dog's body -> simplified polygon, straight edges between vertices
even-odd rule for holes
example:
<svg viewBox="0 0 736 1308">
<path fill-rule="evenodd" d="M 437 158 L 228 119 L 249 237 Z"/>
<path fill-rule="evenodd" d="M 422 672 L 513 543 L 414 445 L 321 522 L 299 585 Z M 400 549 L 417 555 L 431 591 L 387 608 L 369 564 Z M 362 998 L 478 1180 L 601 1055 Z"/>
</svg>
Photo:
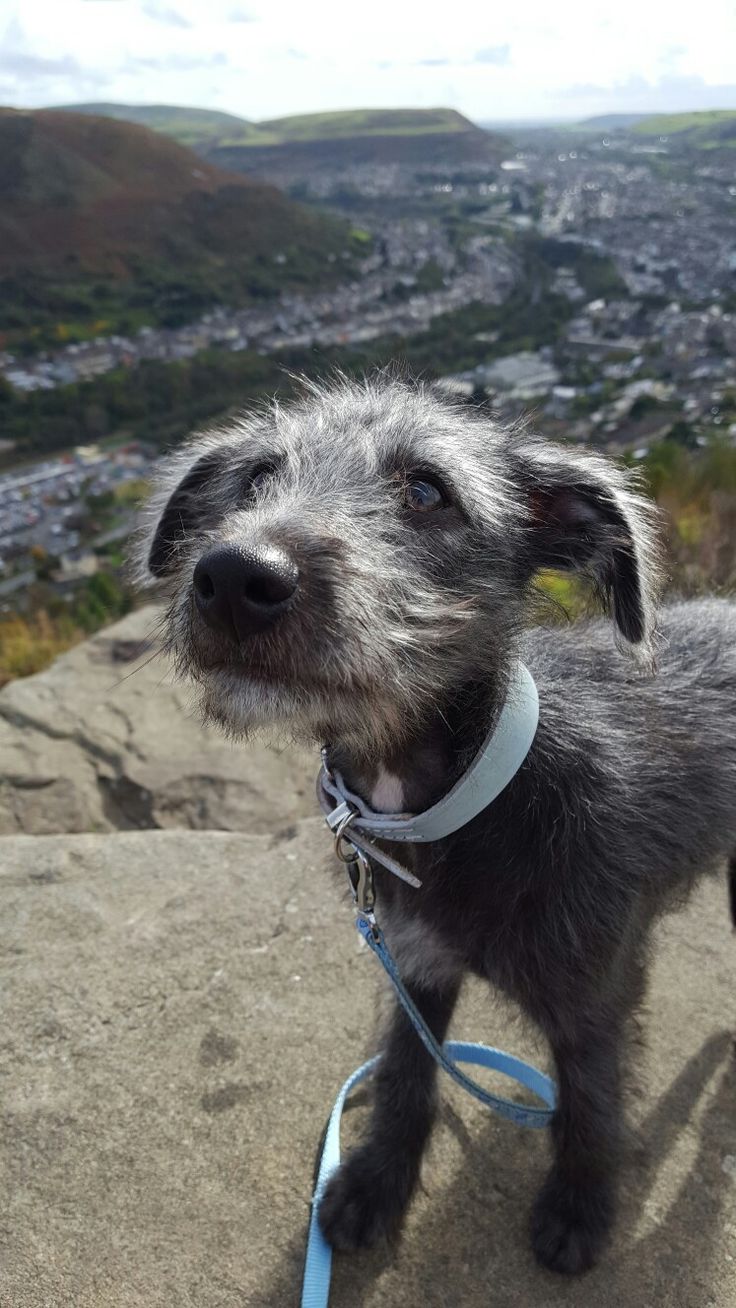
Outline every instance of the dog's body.
<svg viewBox="0 0 736 1308">
<path fill-rule="evenodd" d="M 376 810 L 420 812 L 447 791 L 471 759 L 503 703 L 510 660 L 521 653 L 537 682 L 541 708 L 537 737 L 520 771 L 493 804 L 454 836 L 396 852 L 423 880 L 418 892 L 375 866 L 379 919 L 415 1001 L 438 1037 L 444 1037 L 464 972 L 473 971 L 515 999 L 547 1035 L 556 1061 L 561 1099 L 553 1124 L 555 1162 L 534 1208 L 532 1241 L 540 1261 L 556 1270 L 581 1271 L 592 1263 L 611 1225 L 620 1142 L 620 1060 L 627 1021 L 644 993 L 647 934 L 655 916 L 687 893 L 697 876 L 736 854 L 736 605 L 714 600 L 668 606 L 655 641 L 656 557 L 650 507 L 603 461 L 494 429 L 394 380 L 313 392 L 302 404 L 216 435 L 175 463 L 155 507 L 145 552 L 154 573 L 170 580 L 169 644 L 202 685 L 205 712 L 236 733 L 273 721 L 330 746 L 329 760 Z M 397 1008 L 376 1079 L 374 1114 L 368 1138 L 332 1179 L 319 1213 L 323 1229 L 335 1247 L 353 1248 L 397 1229 L 414 1187 L 434 1114 L 434 1064 Z M 613 649 L 608 625 L 598 620 L 568 629 L 523 629 L 532 576 L 543 566 L 583 567 L 608 595 L 621 634 L 633 648 L 658 651 L 659 674 L 651 677 Z"/>
</svg>

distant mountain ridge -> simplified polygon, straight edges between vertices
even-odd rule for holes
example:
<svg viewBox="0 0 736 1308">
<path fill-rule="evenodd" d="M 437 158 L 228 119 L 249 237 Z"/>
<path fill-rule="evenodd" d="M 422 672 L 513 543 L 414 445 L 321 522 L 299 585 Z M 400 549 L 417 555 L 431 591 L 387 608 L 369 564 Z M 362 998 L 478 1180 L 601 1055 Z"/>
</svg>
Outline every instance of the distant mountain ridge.
<svg viewBox="0 0 736 1308">
<path fill-rule="evenodd" d="M 219 301 L 234 302 L 325 277 L 349 244 L 347 229 L 340 221 L 298 205 L 271 186 L 227 172 L 146 126 L 70 112 L 0 110 L 0 327 L 20 329 L 53 319 L 76 322 L 108 319 L 117 328 L 126 315 L 143 321 L 160 318 L 187 321 Z"/>
<path fill-rule="evenodd" d="M 443 107 L 424 109 L 362 109 L 297 115 L 254 122 L 230 114 L 212 110 L 161 105 L 130 105 L 100 102 L 56 107 L 60 110 L 135 122 L 170 136 L 186 145 L 202 147 L 214 145 L 265 147 L 298 142 L 373 136 L 412 136 L 428 134 L 478 133 L 481 129 L 457 111 Z"/>
<path fill-rule="evenodd" d="M 443 107 L 423 109 L 361 109 L 309 114 L 252 122 L 214 111 L 163 106 L 127 106 L 119 104 L 92 104 L 67 107 L 85 113 L 105 114 L 118 119 L 135 116 L 135 120 L 191 146 L 203 158 L 233 172 L 270 179 L 279 185 L 291 183 L 295 175 L 309 175 L 316 169 L 395 163 L 424 167 L 436 164 L 499 163 L 510 146 L 503 137 L 481 128 L 456 110 Z"/>
<path fill-rule="evenodd" d="M 699 148 L 710 149 L 736 146 L 736 110 L 709 110 L 689 113 L 661 114 L 648 117 L 637 123 L 634 130 L 639 134 L 662 136 L 675 136 L 679 143 L 690 144 Z"/>
<path fill-rule="evenodd" d="M 130 105 L 108 102 L 86 103 L 55 106 L 56 110 L 133 122 L 169 136 L 186 146 L 193 147 L 209 137 L 230 137 L 247 139 L 250 135 L 256 136 L 260 133 L 257 126 L 238 116 L 219 111 L 163 105 Z"/>
<path fill-rule="evenodd" d="M 647 117 L 646 113 L 613 113 L 591 116 L 573 125 L 577 127 L 607 130 L 624 130 L 634 126 Z"/>
<path fill-rule="evenodd" d="M 655 114 L 640 113 L 600 115 L 586 119 L 575 125 L 583 129 L 613 131 L 627 131 L 646 136 L 674 136 L 680 144 L 691 144 L 697 147 L 709 149 L 736 145 L 736 110 L 725 109 Z"/>
<path fill-rule="evenodd" d="M 480 130 L 474 123 L 456 110 L 438 107 L 426 109 L 374 109 L 339 111 L 299 115 L 269 120 L 253 125 L 266 133 L 272 133 L 283 143 L 310 140 L 322 140 L 363 136 L 414 135 L 476 132 Z"/>
</svg>

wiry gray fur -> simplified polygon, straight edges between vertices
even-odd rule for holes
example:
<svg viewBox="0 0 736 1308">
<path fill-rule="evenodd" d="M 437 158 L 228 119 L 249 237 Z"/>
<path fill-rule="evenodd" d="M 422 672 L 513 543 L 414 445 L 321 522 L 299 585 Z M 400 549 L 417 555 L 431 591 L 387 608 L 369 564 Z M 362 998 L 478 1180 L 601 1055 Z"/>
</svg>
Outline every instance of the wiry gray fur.
<svg viewBox="0 0 736 1308">
<path fill-rule="evenodd" d="M 175 509 L 183 529 L 173 548 L 165 584 L 171 598 L 166 627 L 167 640 L 184 670 L 202 683 L 202 709 L 235 734 L 264 724 L 314 739 L 315 724 L 347 732 L 356 748 L 371 752 L 421 717 L 428 701 L 441 699 L 460 679 L 485 673 L 488 659 L 504 655 L 525 621 L 529 585 L 536 567 L 531 555 L 533 495 L 575 480 L 600 488 L 619 508 L 631 531 L 641 579 L 642 636 L 632 648 L 647 662 L 654 649 L 654 601 L 658 576 L 652 507 L 626 475 L 596 455 L 549 445 L 522 431 L 504 430 L 464 409 L 441 402 L 426 388 L 380 379 L 359 384 L 341 378 L 328 388 L 306 383 L 306 396 L 286 409 L 278 405 L 196 438 L 173 455 L 152 499 L 140 541 L 138 579 L 148 582 L 148 553 L 168 501 L 191 467 L 210 457 L 215 468 L 197 489 L 189 512 Z M 233 540 L 278 542 L 298 555 L 317 603 L 303 602 L 285 628 L 259 642 L 259 661 L 289 685 L 289 695 L 261 683 L 254 695 L 227 671 L 238 664 L 238 652 L 224 647 L 194 619 L 188 583 L 194 564 L 210 543 Z M 451 537 L 407 530 L 399 496 L 401 479 L 414 467 L 436 469 L 462 506 Z M 587 565 L 593 580 L 605 593 L 607 557 L 620 526 L 600 526 L 601 547 Z M 262 493 L 248 498 L 250 470 L 275 459 L 282 467 Z M 312 676 L 308 690 L 301 675 L 306 659 Z M 330 588 L 329 604 L 315 594 L 320 586 Z M 206 675 L 212 662 L 224 665 L 217 676 Z"/>
<path fill-rule="evenodd" d="M 643 995 L 648 930 L 655 916 L 736 850 L 736 605 L 718 600 L 668 606 L 656 627 L 660 570 L 654 509 L 629 475 L 597 455 L 540 441 L 521 428 L 510 430 L 385 374 L 368 381 L 305 386 L 305 396 L 197 438 L 172 459 L 152 502 L 140 549 L 140 576 L 153 564 L 169 600 L 164 632 L 181 668 L 199 684 L 204 712 L 235 735 L 265 727 L 330 745 L 330 757 L 363 796 L 395 794 L 399 807 L 418 811 L 437 799 L 463 770 L 502 704 L 510 660 L 522 653 L 538 683 L 542 708 L 537 736 L 525 764 L 496 802 L 459 833 L 428 847 L 400 848 L 424 883 L 417 893 L 376 868 L 379 907 L 416 1002 L 442 1039 L 465 971 L 475 971 L 512 996 L 547 1033 L 557 1064 L 561 1100 L 552 1129 L 556 1158 L 535 1207 L 531 1234 L 539 1261 L 560 1271 L 580 1271 L 592 1263 L 610 1228 L 620 1152 L 620 1059 L 626 1021 Z M 397 1229 L 414 1186 L 434 1113 L 433 1065 L 398 1010 L 386 1039 L 369 1137 L 334 1177 L 320 1210 L 322 1226 L 333 1245 L 349 1249 Z M 195 606 L 191 579 L 197 560 L 222 542 L 280 548 L 299 566 L 297 599 L 274 625 L 242 642 L 209 629 Z M 574 568 L 589 575 L 633 660 L 614 648 L 609 625 L 598 620 L 563 629 L 528 628 L 536 574 L 547 566 Z M 417 474 L 436 479 L 447 491 L 448 506 L 424 515 L 407 510 L 401 489 Z M 268 465 L 275 470 L 255 492 L 249 487 L 253 471 Z"/>
</svg>

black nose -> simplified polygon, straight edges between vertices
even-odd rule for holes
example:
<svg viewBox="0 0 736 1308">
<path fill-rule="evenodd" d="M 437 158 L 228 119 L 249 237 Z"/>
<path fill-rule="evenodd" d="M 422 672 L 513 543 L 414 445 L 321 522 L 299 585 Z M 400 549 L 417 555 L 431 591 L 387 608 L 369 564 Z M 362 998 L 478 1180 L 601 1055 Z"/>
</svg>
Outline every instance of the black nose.
<svg viewBox="0 0 736 1308">
<path fill-rule="evenodd" d="M 212 628 L 238 640 L 260 633 L 274 623 L 289 606 L 297 590 L 299 575 L 297 566 L 284 551 L 274 546 L 265 546 L 251 549 L 233 545 L 223 545 L 215 548 L 201 558 L 195 567 L 193 578 L 196 605 L 205 622 Z"/>
</svg>

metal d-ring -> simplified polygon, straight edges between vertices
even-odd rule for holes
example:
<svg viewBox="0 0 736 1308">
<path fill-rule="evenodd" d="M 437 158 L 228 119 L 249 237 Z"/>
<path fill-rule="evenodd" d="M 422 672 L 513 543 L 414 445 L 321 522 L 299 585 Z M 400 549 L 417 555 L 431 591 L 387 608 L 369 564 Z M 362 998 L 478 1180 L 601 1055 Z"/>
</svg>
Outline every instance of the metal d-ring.
<svg viewBox="0 0 736 1308">
<path fill-rule="evenodd" d="M 356 847 L 351 843 L 345 833 L 350 824 L 358 814 L 356 809 L 353 809 L 341 819 L 334 832 L 334 847 L 336 856 L 343 862 L 347 864 L 355 862 L 357 855 Z M 351 852 L 346 854 L 342 851 L 343 840 L 347 844 Z"/>
<path fill-rule="evenodd" d="M 375 895 L 373 883 L 373 875 L 369 860 L 360 848 L 353 844 L 345 834 L 350 824 L 359 813 L 354 809 L 343 816 L 335 829 L 334 836 L 335 855 L 345 864 L 353 895 L 360 912 L 371 915 L 375 902 Z M 347 851 L 343 851 L 343 845 L 347 846 Z"/>
</svg>

